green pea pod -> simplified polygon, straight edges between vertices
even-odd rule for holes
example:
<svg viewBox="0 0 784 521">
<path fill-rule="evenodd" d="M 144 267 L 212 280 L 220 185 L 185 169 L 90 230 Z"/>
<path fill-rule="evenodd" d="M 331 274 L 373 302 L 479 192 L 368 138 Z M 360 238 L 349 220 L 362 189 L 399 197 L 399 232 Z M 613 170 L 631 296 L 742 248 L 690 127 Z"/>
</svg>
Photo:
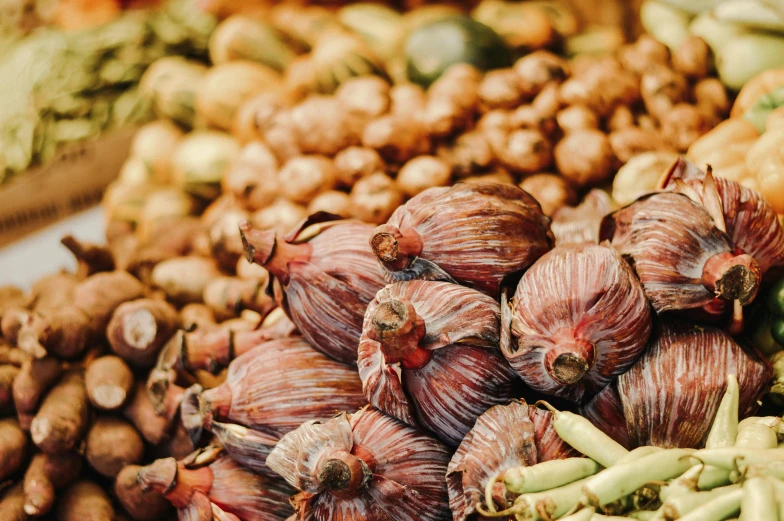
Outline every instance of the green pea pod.
<svg viewBox="0 0 784 521">
<path fill-rule="evenodd" d="M 657 481 L 665 481 L 679 476 L 691 468 L 696 462 L 691 457 L 696 451 L 692 449 L 669 449 L 643 457 L 638 460 L 617 465 L 606 469 L 589 479 L 584 487 L 580 500 L 581 504 L 595 506 L 606 505 L 631 494 L 647 483 Z"/>
<path fill-rule="evenodd" d="M 751 477 L 744 482 L 743 487 L 743 496 L 741 500 L 741 508 L 740 521 L 778 521 L 778 509 L 772 481 L 763 477 Z"/>
<path fill-rule="evenodd" d="M 739 489 L 727 494 L 725 494 L 698 508 L 678 519 L 681 521 L 721 521 L 733 516 L 739 512 L 743 493 L 743 489 Z"/>
</svg>

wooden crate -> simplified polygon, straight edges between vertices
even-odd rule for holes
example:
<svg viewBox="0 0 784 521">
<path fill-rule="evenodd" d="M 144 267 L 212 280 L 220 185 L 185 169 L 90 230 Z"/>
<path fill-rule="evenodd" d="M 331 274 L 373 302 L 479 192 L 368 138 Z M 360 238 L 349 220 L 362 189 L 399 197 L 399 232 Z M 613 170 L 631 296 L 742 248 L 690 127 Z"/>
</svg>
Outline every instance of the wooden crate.
<svg viewBox="0 0 784 521">
<path fill-rule="evenodd" d="M 31 232 L 99 203 L 108 184 L 117 177 L 123 163 L 129 155 L 131 140 L 136 128 L 117 129 L 95 140 L 63 147 L 51 162 L 45 165 L 33 168 L 17 176 L 10 182 L 0 186 L 0 246 L 7 244 Z"/>
</svg>

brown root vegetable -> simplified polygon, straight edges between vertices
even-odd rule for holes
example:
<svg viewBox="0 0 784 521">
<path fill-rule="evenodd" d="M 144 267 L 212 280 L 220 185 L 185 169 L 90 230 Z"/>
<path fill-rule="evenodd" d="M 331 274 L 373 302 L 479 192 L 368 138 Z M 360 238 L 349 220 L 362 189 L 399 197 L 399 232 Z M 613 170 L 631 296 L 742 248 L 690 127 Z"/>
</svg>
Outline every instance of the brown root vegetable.
<svg viewBox="0 0 784 521">
<path fill-rule="evenodd" d="M 607 120 L 607 129 L 612 132 L 635 126 L 635 116 L 629 107 L 622 105 L 615 108 Z"/>
<path fill-rule="evenodd" d="M 31 519 L 24 510 L 24 495 L 21 482 L 20 482 L 0 492 L 0 518 L 4 521 L 28 521 Z"/>
<path fill-rule="evenodd" d="M 347 193 L 334 190 L 330 190 L 320 194 L 311 200 L 307 210 L 309 214 L 320 212 L 326 212 L 346 218 L 351 216 L 353 210 L 350 197 Z"/>
<path fill-rule="evenodd" d="M 677 104 L 685 101 L 688 94 L 688 83 L 684 76 L 664 66 L 657 66 L 645 71 L 640 80 L 640 92 L 647 112 L 657 119 L 661 119 Z"/>
<path fill-rule="evenodd" d="M 4 480 L 12 475 L 21 468 L 26 456 L 28 442 L 26 434 L 21 428 L 16 420 L 11 418 L 0 419 L 0 480 Z"/>
<path fill-rule="evenodd" d="M 598 129 L 598 118 L 591 110 L 584 106 L 580 105 L 575 105 L 562 109 L 556 116 L 556 120 L 560 129 L 567 133 L 583 129 Z"/>
<path fill-rule="evenodd" d="M 108 411 L 119 409 L 125 403 L 131 392 L 134 381 L 134 376 L 127 364 L 118 356 L 108 355 L 97 358 L 88 365 L 85 372 L 85 383 L 88 396 L 92 405 L 98 409 Z"/>
<path fill-rule="evenodd" d="M 520 78 L 520 82 L 524 95 L 530 99 L 539 93 L 545 85 L 551 82 L 558 82 L 566 80 L 571 73 L 569 65 L 565 59 L 547 51 L 540 50 L 529 54 L 518 60 L 514 65 L 514 70 Z"/>
<path fill-rule="evenodd" d="M 149 299 L 140 299 L 121 304 L 115 311 L 107 328 L 107 338 L 114 353 L 133 366 L 140 367 L 149 367 L 153 366 L 160 350 L 179 325 L 180 321 L 175 308 L 164 301 Z"/>
<path fill-rule="evenodd" d="M 335 93 L 335 97 L 340 103 L 343 110 L 364 122 L 388 112 L 390 104 L 390 99 L 389 95 L 390 85 L 380 77 L 369 75 L 349 79 L 340 85 Z"/>
<path fill-rule="evenodd" d="M 267 229 L 274 229 L 282 233 L 287 233 L 294 228 L 297 224 L 308 216 L 307 208 L 282 197 L 269 206 L 254 213 L 251 218 L 251 222 L 257 227 Z"/>
<path fill-rule="evenodd" d="M 419 154 L 427 153 L 430 148 L 430 139 L 421 123 L 410 114 L 400 115 L 394 113 L 381 116 L 371 121 L 365 128 L 362 135 L 362 146 L 376 150 L 386 161 L 399 164 L 404 162 Z"/>
<path fill-rule="evenodd" d="M 554 118 L 562 106 L 563 104 L 559 94 L 559 86 L 555 83 L 551 83 L 546 85 L 545 85 L 541 92 L 535 97 L 531 105 L 538 114 L 543 118 Z"/>
<path fill-rule="evenodd" d="M 633 72 L 623 68 L 618 61 L 612 58 L 602 58 L 594 61 L 583 70 L 575 74 L 568 80 L 561 84 L 559 91 L 559 98 L 562 103 L 568 105 L 580 104 L 584 105 L 601 117 L 609 116 L 616 107 L 622 105 L 631 106 L 639 99 L 640 91 L 638 76 Z"/>
<path fill-rule="evenodd" d="M 179 321 L 183 329 L 187 330 L 191 330 L 199 328 L 203 328 L 208 329 L 215 326 L 217 321 L 211 308 L 202 303 L 186 304 L 180 311 L 179 316 Z"/>
<path fill-rule="evenodd" d="M 33 516 L 42 516 L 48 513 L 54 505 L 56 497 L 55 490 L 64 487 L 78 478 L 82 468 L 82 455 L 77 452 L 70 451 L 57 454 L 38 453 L 34 455 L 25 473 L 23 486 L 24 494 L 24 509 L 27 514 Z"/>
<path fill-rule="evenodd" d="M 32 296 L 31 309 L 40 312 L 46 310 L 55 309 L 72 303 L 75 290 L 79 284 L 79 280 L 72 274 L 61 272 L 43 278 L 39 280 L 32 286 L 31 291 Z"/>
<path fill-rule="evenodd" d="M 697 36 L 691 35 L 684 39 L 682 43 L 673 51 L 672 60 L 673 69 L 678 72 L 691 79 L 701 79 L 707 77 L 710 71 L 712 59 L 711 50 L 707 43 L 701 38 Z"/>
<path fill-rule="evenodd" d="M 423 88 L 418 85 L 411 83 L 402 83 L 392 87 L 389 92 L 391 103 L 389 112 L 397 115 L 416 114 L 421 113 L 424 109 L 427 100 L 427 96 Z"/>
<path fill-rule="evenodd" d="M 110 250 L 105 246 L 80 241 L 71 235 L 66 235 L 60 241 L 74 256 L 78 262 L 77 275 L 80 279 L 99 272 L 111 271 L 116 268 L 113 256 Z"/>
<path fill-rule="evenodd" d="M 204 289 L 211 280 L 221 275 L 214 261 L 209 258 L 192 255 L 165 260 L 156 265 L 152 273 L 152 282 L 164 291 L 167 297 L 173 301 L 185 303 L 201 301 Z"/>
<path fill-rule="evenodd" d="M 670 51 L 668 47 L 651 36 L 647 34 L 643 34 L 633 43 L 625 45 L 620 49 L 619 56 L 620 61 L 624 68 L 631 70 L 638 74 L 642 74 L 653 65 L 660 65 L 667 66 L 670 60 Z"/>
<path fill-rule="evenodd" d="M 141 297 L 145 291 L 141 282 L 125 271 L 112 271 L 91 276 L 79 284 L 74 290 L 72 303 L 42 313 L 19 331 L 18 346 L 37 358 L 42 358 L 49 351 L 61 357 L 68 358 L 76 356 L 83 352 L 89 342 L 99 340 L 105 333 L 105 329 L 115 309 L 123 302 Z"/>
<path fill-rule="evenodd" d="M 101 486 L 91 481 L 80 480 L 64 490 L 58 502 L 57 511 L 57 521 L 114 521 L 115 513 L 109 497 Z"/>
<path fill-rule="evenodd" d="M 478 87 L 478 94 L 480 102 L 484 108 L 490 109 L 501 108 L 512 109 L 519 105 L 523 100 L 525 92 L 522 89 L 520 77 L 513 69 L 501 69 L 487 72 L 484 76 Z"/>
<path fill-rule="evenodd" d="M 386 172 L 386 166 L 376 150 L 364 147 L 355 146 L 349 147 L 339 152 L 334 158 L 334 163 L 336 170 L 338 184 L 343 187 L 352 187 L 358 180 L 377 172 Z"/>
<path fill-rule="evenodd" d="M 102 475 L 111 478 L 115 477 L 125 465 L 141 463 L 144 453 L 144 445 L 141 435 L 130 423 L 122 419 L 109 416 L 101 416 L 91 427 L 86 437 L 86 458 L 92 468 Z"/>
<path fill-rule="evenodd" d="M 379 172 L 359 180 L 354 186 L 350 195 L 353 211 L 353 216 L 366 222 L 380 224 L 386 221 L 403 201 L 403 196 L 394 181 L 384 173 Z"/>
<path fill-rule="evenodd" d="M 232 166 L 226 172 L 222 180 L 222 186 L 224 193 L 232 193 L 238 202 L 245 208 L 252 211 L 262 208 L 271 203 L 276 197 L 279 189 L 277 175 L 278 161 L 270 149 L 262 143 L 253 141 L 244 146 L 237 156 Z"/>
<path fill-rule="evenodd" d="M 717 78 L 706 78 L 701 80 L 694 85 L 693 93 L 698 107 L 708 111 L 721 118 L 726 118 L 730 110 L 730 100 L 726 89 L 721 81 Z"/>
<path fill-rule="evenodd" d="M 169 385 L 157 408 L 151 400 L 143 382 L 138 382 L 135 387 L 130 401 L 123 411 L 124 416 L 130 420 L 148 442 L 154 445 L 158 445 L 168 438 L 175 417 L 181 401 L 184 390 L 174 385 Z"/>
<path fill-rule="evenodd" d="M 4 344 L 0 338 L 0 364 L 8 364 L 21 367 L 26 363 L 31 360 L 31 357 L 21 349 L 9 346 Z"/>
<path fill-rule="evenodd" d="M 15 286 L 0 286 L 0 320 L 6 311 L 13 308 L 23 308 L 28 304 L 28 299 L 23 290 Z"/>
<path fill-rule="evenodd" d="M 498 184 L 515 185 L 517 184 L 514 178 L 506 170 L 499 170 L 491 173 L 482 174 L 466 177 L 460 180 L 462 182 L 472 184 Z"/>
<path fill-rule="evenodd" d="M 247 219 L 249 215 L 246 211 L 239 209 L 231 209 L 223 213 L 210 224 L 208 232 L 209 248 L 211 256 L 218 264 L 220 268 L 227 270 L 231 270 L 242 255 L 242 244 L 237 229 L 238 223 Z"/>
<path fill-rule="evenodd" d="M 291 111 L 291 120 L 300 150 L 304 154 L 317 154 L 330 156 L 347 147 L 357 144 L 359 138 L 353 131 L 351 120 L 351 113 L 347 111 L 335 96 L 311 95 L 294 107 Z"/>
<path fill-rule="evenodd" d="M 574 204 L 577 200 L 577 194 L 572 186 L 560 175 L 548 173 L 543 173 L 539 174 L 535 174 L 524 179 L 519 186 L 534 197 L 540 204 L 545 215 L 551 216 L 557 209 Z"/>
<path fill-rule="evenodd" d="M 172 512 L 172 507 L 169 501 L 161 494 L 152 490 L 144 491 L 136 478 L 141 467 L 134 465 L 126 465 L 117 476 L 114 485 L 115 496 L 134 521 L 158 521 L 164 518 Z"/>
<path fill-rule="evenodd" d="M 181 421 L 177 421 L 175 427 L 168 440 L 157 446 L 154 452 L 156 458 L 171 457 L 181 459 L 192 453 L 197 448 L 194 444 L 187 429 Z"/>
<path fill-rule="evenodd" d="M 268 283 L 255 280 L 243 279 L 235 277 L 219 277 L 212 280 L 204 289 L 203 298 L 205 304 L 211 307 L 218 319 L 224 319 L 238 316 L 244 310 L 251 310 L 256 312 L 264 318 L 276 305 L 272 298 L 264 292 Z"/>
<path fill-rule="evenodd" d="M 520 129 L 512 132 L 506 136 L 501 149 L 497 153 L 505 167 L 515 172 L 526 174 L 535 173 L 547 169 L 553 162 L 553 148 L 549 140 L 539 130 Z"/>
<path fill-rule="evenodd" d="M 320 193 L 332 189 L 336 186 L 337 172 L 332 160 L 324 156 L 310 155 L 312 156 L 299 156 L 291 159 L 283 165 L 279 172 L 279 180 L 282 195 L 295 203 L 305 204 Z"/>
<path fill-rule="evenodd" d="M 0 365 L 0 414 L 6 414 L 11 413 L 14 409 L 13 388 L 14 382 L 21 370 L 16 366 L 8 364 L 6 365 Z"/>
<path fill-rule="evenodd" d="M 414 158 L 407 162 L 400 170 L 397 177 L 397 185 L 405 195 L 411 197 L 429 188 L 437 186 L 444 186 L 448 184 L 451 176 L 451 170 L 450 165 L 441 159 L 431 156 L 424 155 Z"/>
<path fill-rule="evenodd" d="M 712 119 L 713 115 L 709 115 L 692 105 L 682 103 L 674 106 L 661 118 L 661 133 L 668 144 L 680 152 L 684 153 L 698 138 L 708 132 L 713 126 Z"/>
<path fill-rule="evenodd" d="M 555 161 L 560 173 L 577 187 L 581 188 L 601 184 L 609 179 L 614 170 L 615 156 L 607 136 L 598 130 L 581 130 L 567 135 L 555 146 Z"/>
<path fill-rule="evenodd" d="M 653 151 L 673 151 L 672 147 L 666 142 L 659 131 L 649 130 L 645 130 L 638 127 L 628 127 L 609 134 L 609 142 L 613 152 L 620 162 L 626 163 L 633 157 L 641 153 Z"/>
<path fill-rule="evenodd" d="M 44 399 L 30 426 L 30 432 L 33 442 L 44 452 L 52 454 L 67 451 L 75 448 L 81 440 L 88 426 L 89 410 L 89 405 L 84 378 L 80 371 L 72 370 L 63 375 L 60 381 L 52 388 Z"/>
<path fill-rule="evenodd" d="M 34 414 L 45 393 L 55 384 L 62 374 L 62 362 L 54 357 L 46 357 L 41 359 L 30 359 L 24 365 L 14 381 L 13 390 L 14 404 L 23 429 L 28 430 Z"/>
<path fill-rule="evenodd" d="M 495 158 L 493 150 L 488 140 L 481 132 L 471 131 L 458 136 L 450 147 L 442 147 L 439 151 L 439 156 L 450 164 L 453 172 L 456 177 L 465 177 L 484 170 L 490 167 Z"/>
</svg>

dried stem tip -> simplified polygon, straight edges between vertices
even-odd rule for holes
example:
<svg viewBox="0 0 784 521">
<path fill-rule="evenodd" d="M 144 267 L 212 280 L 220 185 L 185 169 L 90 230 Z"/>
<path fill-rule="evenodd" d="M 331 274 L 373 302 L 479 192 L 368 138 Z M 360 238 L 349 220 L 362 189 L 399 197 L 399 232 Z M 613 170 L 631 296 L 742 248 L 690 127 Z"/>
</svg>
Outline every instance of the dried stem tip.
<svg viewBox="0 0 784 521">
<path fill-rule="evenodd" d="M 380 304 L 376 309 L 371 320 L 372 329 L 369 333 L 372 338 L 380 343 L 382 352 L 388 362 L 395 362 L 413 353 L 418 347 L 419 342 L 425 335 L 425 325 L 423 319 L 417 315 L 416 311 L 410 302 L 396 299 L 390 299 Z"/>
<path fill-rule="evenodd" d="M 361 489 L 369 482 L 372 477 L 372 473 L 366 463 L 350 453 L 345 451 L 339 451 L 322 460 L 318 465 L 317 477 L 320 483 L 325 489 L 335 493 L 352 493 Z"/>
<path fill-rule="evenodd" d="M 394 226 L 385 224 L 377 227 L 370 241 L 371 248 L 380 261 L 389 269 L 393 271 L 398 271 L 406 268 L 412 260 L 421 254 L 423 247 L 422 237 L 414 229 L 407 229 L 401 230 Z"/>
<path fill-rule="evenodd" d="M 274 230 L 256 230 L 249 222 L 245 221 L 239 225 L 244 252 L 248 261 L 265 267 L 272 274 L 279 278 L 284 285 L 288 282 L 289 270 L 288 266 L 289 262 L 302 261 L 306 262 L 310 260 L 313 248 L 307 243 L 292 244 L 283 240 L 279 240 Z"/>
<path fill-rule="evenodd" d="M 739 300 L 742 305 L 746 305 L 753 301 L 757 293 L 761 278 L 761 272 L 758 264 L 754 258 L 746 254 L 736 255 L 728 252 L 715 255 L 708 259 L 704 266 L 702 280 L 705 287 L 714 292 L 716 296 L 727 301 Z"/>
<path fill-rule="evenodd" d="M 564 385 L 571 385 L 581 380 L 594 364 L 595 358 L 595 346 L 591 343 L 582 339 L 575 338 L 571 335 L 564 335 L 559 331 L 553 337 L 554 339 L 560 336 L 565 337 L 558 341 L 557 347 L 548 351 L 545 360 L 545 367 L 551 378 Z"/>
</svg>

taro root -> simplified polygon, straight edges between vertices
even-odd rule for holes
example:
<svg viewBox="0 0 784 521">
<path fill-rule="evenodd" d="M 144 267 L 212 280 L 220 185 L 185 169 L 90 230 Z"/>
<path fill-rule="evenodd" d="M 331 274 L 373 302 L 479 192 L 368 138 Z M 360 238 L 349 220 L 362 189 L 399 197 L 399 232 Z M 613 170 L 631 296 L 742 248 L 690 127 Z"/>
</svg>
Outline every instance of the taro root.
<svg viewBox="0 0 784 521">
<path fill-rule="evenodd" d="M 501 311 L 506 314 L 502 327 L 510 327 L 512 340 L 501 344 L 503 353 L 527 385 L 537 391 L 580 402 L 599 391 L 630 366 L 644 348 L 651 329 L 651 315 L 645 295 L 633 271 L 615 251 L 607 247 L 586 243 L 558 246 L 538 260 L 523 276 L 519 283 L 511 306 Z"/>
<path fill-rule="evenodd" d="M 15 419 L 9 418 L 0 419 L 0 480 L 4 480 L 17 472 L 23 464 L 27 453 L 28 441 L 25 433 Z"/>
<path fill-rule="evenodd" d="M 498 405 L 489 409 L 478 418 L 475 425 L 464 438 L 449 464 L 446 477 L 449 494 L 449 501 L 454 521 L 464 521 L 476 512 L 476 505 L 484 499 L 485 488 L 489 480 L 509 469 L 521 466 L 529 466 L 549 460 L 578 456 L 577 452 L 560 439 L 552 426 L 552 415 L 548 412 L 529 406 L 523 401 L 514 401 L 508 405 Z M 515 497 L 506 497 L 507 491 L 500 481 L 494 489 L 494 497 L 497 509 L 505 509 L 513 503 Z"/>
<path fill-rule="evenodd" d="M 57 358 L 49 356 L 41 359 L 30 359 L 24 362 L 20 371 L 14 380 L 12 389 L 15 406 L 20 423 L 25 430 L 29 430 L 30 424 L 41 401 L 51 387 L 57 383 L 63 371 L 63 363 Z"/>
<path fill-rule="evenodd" d="M 107 327 L 106 335 L 113 351 L 131 365 L 141 367 L 149 367 L 153 365 L 161 348 L 174 332 L 179 322 L 176 309 L 165 301 L 146 299 L 140 299 L 124 303 L 117 307 Z"/>
<path fill-rule="evenodd" d="M 663 187 L 673 189 L 688 195 L 706 209 L 719 229 L 726 232 L 735 247 L 755 259 L 763 276 L 770 270 L 774 277 L 781 275 L 784 265 L 784 231 L 779 222 L 778 217 L 769 204 L 759 193 L 733 181 L 720 177 L 714 177 L 709 166 L 706 173 L 691 163 L 680 158 L 670 167 L 660 183 Z"/>
<path fill-rule="evenodd" d="M 89 417 L 89 403 L 83 374 L 79 371 L 74 369 L 63 375 L 59 383 L 54 386 L 44 399 L 37 413 L 31 422 L 30 431 L 33 442 L 44 452 L 53 454 L 70 450 L 78 445 L 87 429 Z"/>
<path fill-rule="evenodd" d="M 435 439 L 367 406 L 354 414 L 342 414 L 325 422 L 309 421 L 283 437 L 267 460 L 268 466 L 301 492 L 292 499 L 296 512 L 294 519 L 311 519 L 315 521 L 331 521 L 339 519 L 406 521 L 443 521 L 450 518 L 445 477 L 450 454 L 447 447 Z"/>
<path fill-rule="evenodd" d="M 273 278 L 273 291 L 277 302 L 312 346 L 335 359 L 348 364 L 356 364 L 356 352 L 366 306 L 385 284 L 375 258 L 367 245 L 373 231 L 372 225 L 350 220 L 336 220 L 331 214 L 314 214 L 285 238 L 279 238 L 275 231 L 254 229 L 248 222 L 240 224 L 241 232 L 248 260 L 266 267 Z"/>
<path fill-rule="evenodd" d="M 682 193 L 666 192 L 646 195 L 629 205 L 605 217 L 601 223 L 600 240 L 610 240 L 613 247 L 630 260 L 654 309 L 658 312 L 702 308 L 708 311 L 722 308 L 725 301 L 736 301 L 743 306 L 754 300 L 760 283 L 761 275 L 759 264 L 751 255 L 738 251 L 727 234 L 718 228 L 706 209 Z"/>
<path fill-rule="evenodd" d="M 738 344 L 725 332 L 713 328 L 687 325 L 671 320 L 661 320 L 647 350 L 629 370 L 618 378 L 618 389 L 632 446 L 649 445 L 664 447 L 697 447 L 702 444 L 710 429 L 713 419 L 726 388 L 726 375 L 735 374 L 740 388 L 739 410 L 740 418 L 748 416 L 756 410 L 758 400 L 765 391 L 772 372 L 771 366 L 754 351 Z"/>
<path fill-rule="evenodd" d="M 586 195 L 581 203 L 575 207 L 562 207 L 553 214 L 551 228 L 556 240 L 556 244 L 579 243 L 585 242 L 598 243 L 601 220 L 614 209 L 614 203 L 607 193 L 598 189 L 593 189 Z"/>
<path fill-rule="evenodd" d="M 452 187 L 429 188 L 397 209 L 386 224 L 376 228 L 370 243 L 390 282 L 417 279 L 456 282 L 496 297 L 505 278 L 517 276 L 553 246 L 553 237 L 549 229 L 549 218 L 542 213 L 540 205 L 530 195 L 516 187 L 497 184 L 459 184 Z"/>
<path fill-rule="evenodd" d="M 283 521 L 292 513 L 287 499 L 294 491 L 279 479 L 271 479 L 254 473 L 237 464 L 230 456 L 221 453 L 221 447 L 210 446 L 195 452 L 179 462 L 173 458 L 160 459 L 140 469 L 137 475 L 142 491 L 152 491 L 163 494 L 179 512 L 180 519 L 213 519 L 211 512 L 212 504 L 244 521 Z"/>
<path fill-rule="evenodd" d="M 55 454 L 40 453 L 34 454 L 25 472 L 23 489 L 24 493 L 24 511 L 31 516 L 42 516 L 48 513 L 54 505 L 56 497 L 56 489 L 64 487 L 77 479 L 82 469 L 83 456 L 76 452 L 66 452 Z"/>
<path fill-rule="evenodd" d="M 506 402 L 516 394 L 519 381 L 499 350 L 500 307 L 494 299 L 474 290 L 446 282 L 414 280 L 392 284 L 380 291 L 368 307 L 359 349 L 359 372 L 367 400 L 379 410 L 412 426 L 422 425 L 448 444 L 457 446 L 480 415 L 491 406 Z"/>
<path fill-rule="evenodd" d="M 323 419 L 331 417 L 335 411 L 356 409 L 366 403 L 361 390 L 361 382 L 354 368 L 334 361 L 312 348 L 301 338 L 287 338 L 264 343 L 234 360 L 230 365 L 225 382 L 217 387 L 201 392 L 198 398 L 201 425 L 208 430 L 213 421 L 232 422 L 262 431 L 268 434 L 280 436 L 292 430 L 308 419 Z M 183 423 L 192 425 L 197 422 L 183 413 Z"/>
</svg>

